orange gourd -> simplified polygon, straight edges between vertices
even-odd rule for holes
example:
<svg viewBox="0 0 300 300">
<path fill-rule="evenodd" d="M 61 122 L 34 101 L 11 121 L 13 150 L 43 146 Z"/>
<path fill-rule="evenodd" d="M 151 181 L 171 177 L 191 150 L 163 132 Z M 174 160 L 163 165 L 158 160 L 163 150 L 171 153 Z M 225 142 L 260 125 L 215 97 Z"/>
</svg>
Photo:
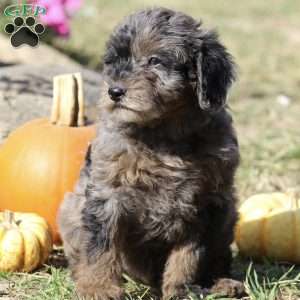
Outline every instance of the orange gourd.
<svg viewBox="0 0 300 300">
<path fill-rule="evenodd" d="M 0 149 L 0 210 L 8 210 L 36 213 L 45 218 L 50 225 L 54 234 L 54 241 L 59 243 L 59 236 L 56 223 L 57 210 L 66 192 L 72 191 L 77 180 L 89 145 L 95 134 L 95 126 L 84 126 L 84 110 L 82 80 L 80 74 L 73 75 L 62 75 L 54 78 L 54 100 L 51 119 L 38 119 L 27 123 L 10 134 Z"/>
</svg>

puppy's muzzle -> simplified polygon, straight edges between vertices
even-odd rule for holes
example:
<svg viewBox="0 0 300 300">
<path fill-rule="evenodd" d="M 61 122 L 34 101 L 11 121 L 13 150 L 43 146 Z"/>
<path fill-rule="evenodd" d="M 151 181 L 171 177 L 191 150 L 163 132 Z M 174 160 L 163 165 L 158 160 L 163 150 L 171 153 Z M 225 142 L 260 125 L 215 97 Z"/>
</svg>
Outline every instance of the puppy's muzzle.
<svg viewBox="0 0 300 300">
<path fill-rule="evenodd" d="M 117 102 L 121 101 L 122 97 L 126 94 L 126 89 L 120 86 L 113 86 L 108 89 L 108 93 L 112 101 Z"/>
</svg>

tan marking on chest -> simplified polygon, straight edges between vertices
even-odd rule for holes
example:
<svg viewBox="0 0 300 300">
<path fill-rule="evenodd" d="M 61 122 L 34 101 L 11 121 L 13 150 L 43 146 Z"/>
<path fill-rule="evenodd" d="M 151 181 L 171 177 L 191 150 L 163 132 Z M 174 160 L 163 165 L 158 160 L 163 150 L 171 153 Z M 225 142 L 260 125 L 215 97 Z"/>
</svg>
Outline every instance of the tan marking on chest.
<svg viewBox="0 0 300 300">
<path fill-rule="evenodd" d="M 174 157 L 173 158 L 168 156 L 158 158 L 153 156 L 152 158 L 150 154 L 142 153 L 143 154 L 133 153 L 124 152 L 111 160 L 106 180 L 115 185 L 126 185 L 130 186 L 135 185 L 141 185 L 147 187 L 152 188 L 159 183 L 159 178 L 161 177 L 174 176 L 174 171 L 182 169 L 184 166 L 183 162 L 179 159 Z"/>
</svg>

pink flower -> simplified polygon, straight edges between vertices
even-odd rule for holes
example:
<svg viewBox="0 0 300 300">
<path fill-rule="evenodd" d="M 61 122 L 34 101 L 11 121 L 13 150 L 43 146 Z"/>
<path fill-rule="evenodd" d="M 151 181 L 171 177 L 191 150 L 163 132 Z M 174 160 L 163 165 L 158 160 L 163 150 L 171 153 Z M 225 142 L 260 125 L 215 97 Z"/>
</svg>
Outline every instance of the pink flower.
<svg viewBox="0 0 300 300">
<path fill-rule="evenodd" d="M 47 13 L 44 15 L 40 15 L 40 18 L 43 23 L 51 28 L 53 28 L 55 32 L 59 35 L 64 37 L 68 37 L 70 33 L 70 19 L 72 15 L 79 9 L 82 3 L 82 0 L 33 0 L 32 2 L 37 5 L 47 8 Z"/>
</svg>

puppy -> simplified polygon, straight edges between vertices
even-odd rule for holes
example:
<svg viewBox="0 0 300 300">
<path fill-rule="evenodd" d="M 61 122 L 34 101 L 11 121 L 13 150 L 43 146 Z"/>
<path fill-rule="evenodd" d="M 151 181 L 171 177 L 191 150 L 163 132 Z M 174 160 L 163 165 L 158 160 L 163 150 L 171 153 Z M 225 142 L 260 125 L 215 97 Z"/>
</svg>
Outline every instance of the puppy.
<svg viewBox="0 0 300 300">
<path fill-rule="evenodd" d="M 230 245 L 233 240 L 233 229 L 237 218 L 234 186 L 234 175 L 239 162 L 239 150 L 231 118 L 225 107 L 227 92 L 235 78 L 233 60 L 219 40 L 215 32 L 204 30 L 199 22 L 182 13 L 162 8 L 154 8 L 140 11 L 129 16 L 115 30 L 108 41 L 104 58 L 104 76 L 107 86 L 101 99 L 98 132 L 89 152 L 78 184 L 74 192 L 67 195 L 61 207 L 58 220 L 61 234 L 72 273 L 79 294 L 89 299 L 119 299 L 123 298 L 122 279 L 123 271 L 135 279 L 156 288 L 164 300 L 174 296 L 184 300 L 189 287 L 197 286 L 204 295 L 207 287 L 221 286 L 217 279 L 229 276 L 231 257 Z"/>
</svg>

